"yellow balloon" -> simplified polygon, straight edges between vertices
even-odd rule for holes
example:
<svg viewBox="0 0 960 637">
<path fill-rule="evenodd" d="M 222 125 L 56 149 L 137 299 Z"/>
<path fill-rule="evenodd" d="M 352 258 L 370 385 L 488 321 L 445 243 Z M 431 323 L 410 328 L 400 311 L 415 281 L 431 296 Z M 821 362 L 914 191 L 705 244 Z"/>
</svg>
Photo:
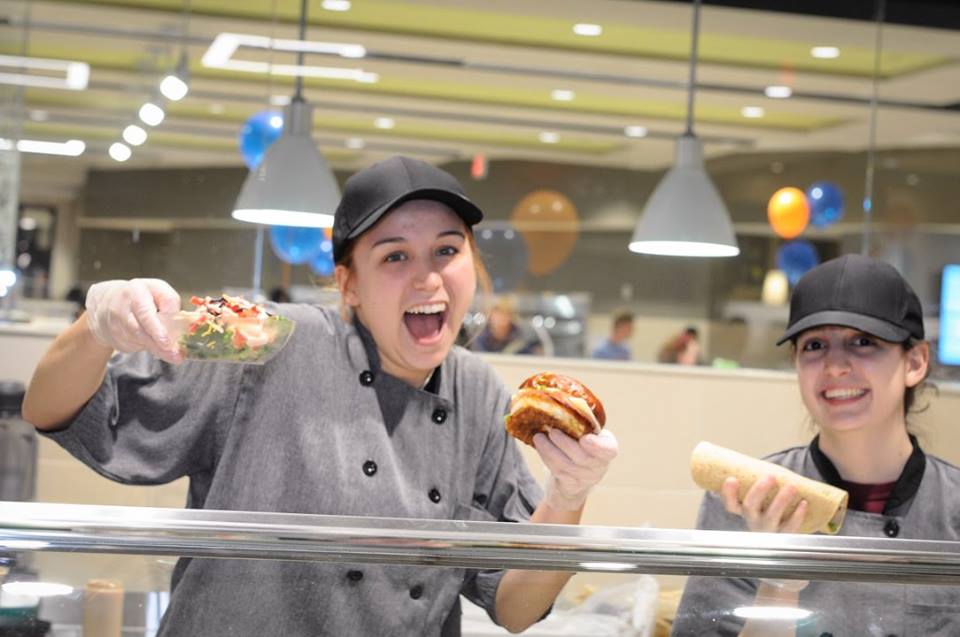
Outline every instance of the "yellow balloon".
<svg viewBox="0 0 960 637">
<path fill-rule="evenodd" d="M 511 222 L 523 236 L 528 250 L 528 271 L 536 275 L 544 275 L 558 268 L 568 259 L 574 248 L 579 235 L 579 221 L 576 207 L 568 198 L 559 192 L 548 190 L 539 190 L 529 194 L 518 202 L 511 215 Z"/>
<path fill-rule="evenodd" d="M 785 187 L 775 192 L 769 201 L 767 209 L 768 219 L 775 233 L 785 239 L 792 239 L 800 235 L 808 225 L 810 217 L 810 208 L 804 192 L 796 187 Z"/>
</svg>

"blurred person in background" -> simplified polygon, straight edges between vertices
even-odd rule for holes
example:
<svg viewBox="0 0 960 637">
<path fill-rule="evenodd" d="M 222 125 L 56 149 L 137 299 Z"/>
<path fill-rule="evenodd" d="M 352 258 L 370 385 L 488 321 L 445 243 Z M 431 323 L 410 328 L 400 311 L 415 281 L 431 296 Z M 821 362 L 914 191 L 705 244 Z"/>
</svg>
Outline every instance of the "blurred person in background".
<svg viewBox="0 0 960 637">
<path fill-rule="evenodd" d="M 278 286 L 271 289 L 269 293 L 269 298 L 271 302 L 278 303 L 291 303 L 291 297 L 288 291 L 283 286 Z"/>
<path fill-rule="evenodd" d="M 77 320 L 84 310 L 86 301 L 86 292 L 81 286 L 75 285 L 69 289 L 65 296 L 65 300 L 74 303 L 76 307 L 73 317 L 74 320 Z"/>
<path fill-rule="evenodd" d="M 611 360 L 630 360 L 632 355 L 628 345 L 633 334 L 634 324 L 634 315 L 628 311 L 619 311 L 613 315 L 612 327 L 610 337 L 597 346 L 592 353 L 592 358 Z"/>
<path fill-rule="evenodd" d="M 542 354 L 543 350 L 539 339 L 531 336 L 520 327 L 513 302 L 506 298 L 502 298 L 494 304 L 489 313 L 485 326 L 472 344 L 472 349 L 476 351 L 509 354 Z"/>
<path fill-rule="evenodd" d="M 698 331 L 695 327 L 689 326 L 680 333 L 669 340 L 661 347 L 657 357 L 658 362 L 663 363 L 685 365 L 695 365 L 699 364 L 701 350 Z"/>
</svg>

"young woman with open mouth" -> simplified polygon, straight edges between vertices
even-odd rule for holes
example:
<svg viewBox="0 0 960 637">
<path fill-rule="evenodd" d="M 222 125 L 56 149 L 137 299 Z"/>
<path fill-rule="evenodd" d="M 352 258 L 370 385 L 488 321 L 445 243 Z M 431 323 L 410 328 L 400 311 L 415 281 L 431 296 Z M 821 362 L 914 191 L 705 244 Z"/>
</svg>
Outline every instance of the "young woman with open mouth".
<svg viewBox="0 0 960 637">
<path fill-rule="evenodd" d="M 344 306 L 340 309 L 298 305 L 278 305 L 280 314 L 297 322 L 289 343 L 275 358 L 262 366 L 181 362 L 156 313 L 179 310 L 179 295 L 160 280 L 111 281 L 95 285 L 88 296 L 87 313 L 58 338 L 39 365 L 24 404 L 24 417 L 101 474 L 124 483 L 153 484 L 190 476 L 190 507 L 198 508 L 343 515 L 578 524 L 588 492 L 601 479 L 618 448 L 608 429 L 576 440 L 556 431 L 536 437 L 536 448 L 551 473 L 543 494 L 502 423 L 512 395 L 485 362 L 453 344 L 483 273 L 471 230 L 483 216 L 451 175 L 422 162 L 396 156 L 361 171 L 348 180 L 333 228 L 335 275 Z M 183 559 L 175 571 L 172 599 L 160 631 L 162 635 L 459 635 L 459 594 L 485 607 L 493 619 L 516 632 L 543 618 L 570 574 L 529 571 L 478 571 L 410 566 Z M 133 353 L 110 360 L 114 350 Z"/>
</svg>

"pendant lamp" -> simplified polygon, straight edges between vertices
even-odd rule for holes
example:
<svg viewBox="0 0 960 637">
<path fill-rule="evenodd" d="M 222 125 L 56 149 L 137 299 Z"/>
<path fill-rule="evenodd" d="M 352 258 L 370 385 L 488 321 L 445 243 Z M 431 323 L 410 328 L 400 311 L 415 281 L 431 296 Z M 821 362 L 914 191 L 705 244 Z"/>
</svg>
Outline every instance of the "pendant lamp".
<svg viewBox="0 0 960 637">
<path fill-rule="evenodd" d="M 340 200 L 340 191 L 331 168 L 319 152 L 311 137 L 313 120 L 311 107 L 304 99 L 302 93 L 302 74 L 298 74 L 296 80 L 296 93 L 284 110 L 284 126 L 282 134 L 267 150 L 260 164 L 248 174 L 231 215 L 236 219 L 259 224 L 304 227 L 332 227 L 334 212 Z M 307 14 L 307 0 L 301 0 L 300 39 L 305 42 Z M 298 52 L 298 66 L 303 67 L 303 51 Z"/>
<path fill-rule="evenodd" d="M 674 164 L 657 186 L 647 203 L 634 231 L 629 247 L 630 252 L 658 255 L 702 257 L 729 257 L 739 255 L 739 250 L 727 209 L 705 168 L 701 143 L 693 131 L 697 54 L 701 0 L 694 1 L 686 131 L 678 140 Z"/>
</svg>

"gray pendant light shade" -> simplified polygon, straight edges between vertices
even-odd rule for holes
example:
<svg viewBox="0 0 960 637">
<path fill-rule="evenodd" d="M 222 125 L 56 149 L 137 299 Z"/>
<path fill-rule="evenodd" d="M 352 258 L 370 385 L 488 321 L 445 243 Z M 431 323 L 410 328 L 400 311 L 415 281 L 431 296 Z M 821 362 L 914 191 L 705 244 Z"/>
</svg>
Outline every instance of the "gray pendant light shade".
<svg viewBox="0 0 960 637">
<path fill-rule="evenodd" d="M 340 200 L 340 191 L 332 171 L 312 140 L 312 107 L 301 99 L 295 98 L 285 109 L 283 133 L 268 149 L 259 165 L 248 174 L 231 216 L 238 220 L 269 225 L 308 227 L 332 227 L 334 212 Z"/>
<path fill-rule="evenodd" d="M 727 209 L 716 188 L 705 169 L 700 141 L 693 135 L 685 134 L 678 139 L 677 153 L 674 165 L 659 183 L 648 202 L 635 230 L 629 246 L 630 252 L 676 256 L 725 257 L 738 255 L 739 251 Z"/>
<path fill-rule="evenodd" d="M 693 12 L 686 131 L 678 140 L 674 164 L 655 189 L 638 222 L 628 248 L 632 252 L 658 255 L 702 257 L 730 257 L 738 255 L 739 251 L 727 209 L 705 168 L 701 144 L 693 132 L 699 21 L 702 0 L 693 0 Z"/>
</svg>

